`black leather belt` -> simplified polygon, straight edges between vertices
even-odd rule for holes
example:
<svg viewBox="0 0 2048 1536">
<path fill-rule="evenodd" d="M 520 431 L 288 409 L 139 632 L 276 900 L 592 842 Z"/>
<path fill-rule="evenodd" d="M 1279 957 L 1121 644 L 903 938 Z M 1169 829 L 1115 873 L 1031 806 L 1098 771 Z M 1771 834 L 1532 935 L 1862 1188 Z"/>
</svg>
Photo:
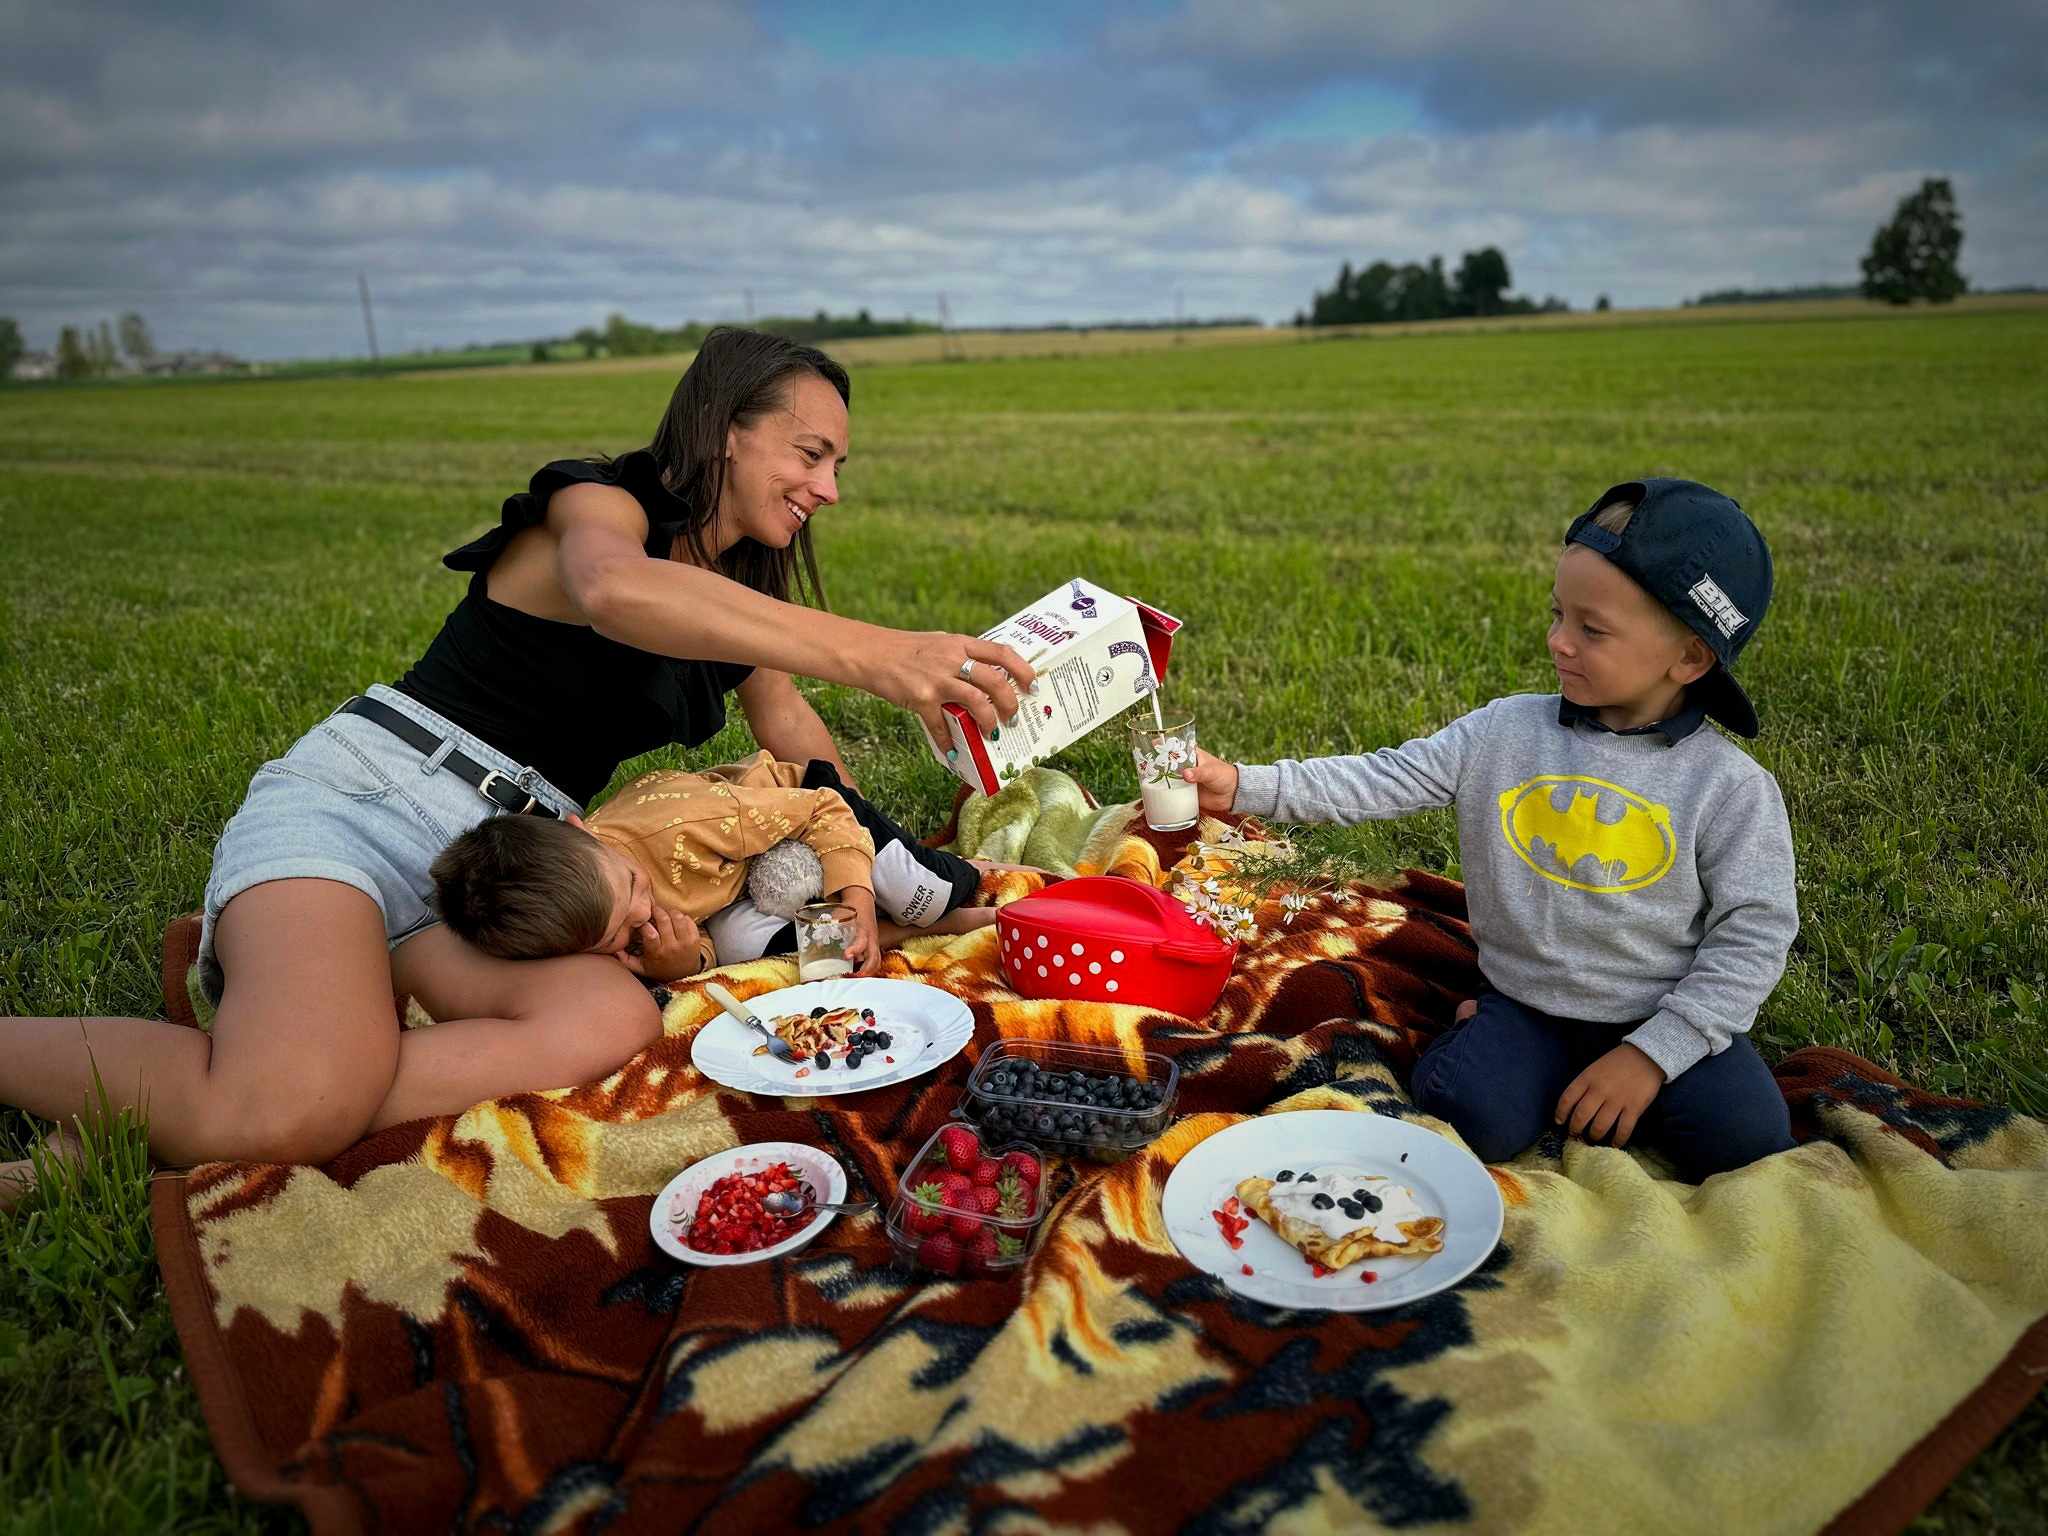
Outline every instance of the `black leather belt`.
<svg viewBox="0 0 2048 1536">
<path fill-rule="evenodd" d="M 559 813 L 527 792 L 516 780 L 495 769 L 487 768 L 458 750 L 450 750 L 441 761 L 441 767 L 473 786 L 481 796 L 507 813 L 557 817 Z M 361 716 L 390 732 L 428 758 L 443 748 L 445 741 L 407 715 L 375 699 L 357 695 L 342 706 L 340 711 Z"/>
</svg>

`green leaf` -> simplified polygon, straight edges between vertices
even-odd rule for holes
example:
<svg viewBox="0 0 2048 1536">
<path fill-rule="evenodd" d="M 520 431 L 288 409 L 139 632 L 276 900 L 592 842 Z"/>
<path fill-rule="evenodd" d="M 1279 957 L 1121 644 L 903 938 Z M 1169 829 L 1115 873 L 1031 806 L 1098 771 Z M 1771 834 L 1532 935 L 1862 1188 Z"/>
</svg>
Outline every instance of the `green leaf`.
<svg viewBox="0 0 2048 1536">
<path fill-rule="evenodd" d="M 156 1391 L 156 1382 L 144 1377 L 123 1374 L 112 1383 L 112 1390 L 117 1410 L 124 1411 L 132 1404 Z"/>
</svg>

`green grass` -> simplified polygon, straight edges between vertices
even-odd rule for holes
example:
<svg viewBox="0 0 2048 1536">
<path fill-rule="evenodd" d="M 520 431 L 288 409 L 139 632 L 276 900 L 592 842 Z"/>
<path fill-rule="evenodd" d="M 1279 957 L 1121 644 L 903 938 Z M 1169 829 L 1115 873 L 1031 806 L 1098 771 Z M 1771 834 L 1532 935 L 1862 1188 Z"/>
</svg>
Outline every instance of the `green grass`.
<svg viewBox="0 0 2048 1536">
<path fill-rule="evenodd" d="M 2048 420 L 2048 307 L 2001 312 L 1466 333 L 858 369 L 845 505 L 817 522 L 829 592 L 841 611 L 897 625 L 978 630 L 1072 573 L 1142 596 L 1189 620 L 1168 685 L 1214 750 L 1248 758 L 1365 748 L 1425 731 L 1500 692 L 1548 687 L 1541 639 L 1549 571 L 1562 525 L 1611 482 L 1647 473 L 1687 473 L 1737 494 L 1773 539 L 1781 592 L 1742 668 L 1767 722 L 1755 752 L 1783 784 L 1797 842 L 1804 930 L 1756 1035 L 1768 1055 L 1817 1041 L 1844 1047 L 1931 1087 L 2048 1114 Z M 155 1012 L 160 929 L 199 899 L 214 838 L 259 762 L 350 692 L 403 670 L 462 591 L 436 558 L 493 518 L 498 501 L 544 459 L 644 443 L 674 381 L 655 373 L 535 369 L 479 375 L 10 392 L 0 400 L 0 781 L 0 1012 Z M 94 1170 L 0 1229 L 0 1523 L 40 1530 L 278 1523 L 228 1500 L 185 1385 L 148 1254 L 143 1178 L 133 1130 L 110 1132 Z M 935 822 L 952 793 L 905 717 L 850 691 L 819 689 L 819 707 L 878 798 L 912 824 Z M 2024 1529 L 2048 1499 L 2048 1415 L 2037 1404 L 1923 1520 L 1935 1532 Z M 1442 814 L 1366 829 L 1359 841 L 1377 865 L 1457 869 L 1450 820 Z M 1063 763 L 1106 796 L 1136 793 L 1113 731 L 1076 747 Z M 708 750 L 742 750 L 736 728 Z"/>
</svg>

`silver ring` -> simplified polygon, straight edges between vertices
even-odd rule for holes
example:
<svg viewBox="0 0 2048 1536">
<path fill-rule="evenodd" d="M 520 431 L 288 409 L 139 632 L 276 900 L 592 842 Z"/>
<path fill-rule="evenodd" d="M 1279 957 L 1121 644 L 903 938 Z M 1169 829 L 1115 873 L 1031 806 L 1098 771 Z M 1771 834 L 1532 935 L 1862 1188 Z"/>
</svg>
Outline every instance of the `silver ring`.
<svg viewBox="0 0 2048 1536">
<path fill-rule="evenodd" d="M 958 675 L 962 680 L 971 681 L 971 674 L 975 661 L 971 658 L 963 660 L 958 670 Z"/>
</svg>

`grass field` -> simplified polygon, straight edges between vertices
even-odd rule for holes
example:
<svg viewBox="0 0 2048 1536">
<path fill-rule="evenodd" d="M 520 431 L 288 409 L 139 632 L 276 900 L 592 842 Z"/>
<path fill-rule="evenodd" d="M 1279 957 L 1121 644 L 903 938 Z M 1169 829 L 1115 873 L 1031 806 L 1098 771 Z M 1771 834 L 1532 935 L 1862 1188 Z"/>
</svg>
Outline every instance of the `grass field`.
<svg viewBox="0 0 2048 1536">
<path fill-rule="evenodd" d="M 1071 573 L 1140 595 L 1188 619 L 1168 695 L 1200 712 L 1205 746 L 1246 758 L 1364 748 L 1420 733 L 1503 691 L 1549 688 L 1541 639 L 1549 571 L 1562 525 L 1611 482 L 1645 473 L 1686 473 L 1738 494 L 1774 542 L 1780 595 L 1743 668 L 1767 724 L 1755 752 L 1782 782 L 1797 839 L 1804 932 L 1756 1034 L 1768 1056 L 1814 1041 L 1844 1046 L 1931 1087 L 2048 1113 L 2048 413 L 2048 306 L 2016 304 L 1934 314 L 1717 317 L 1718 323 L 1544 325 L 1348 341 L 1201 344 L 920 367 L 856 360 L 852 455 L 842 506 L 817 520 L 829 596 L 842 612 L 907 627 L 981 628 Z M 437 562 L 544 459 L 643 444 L 674 381 L 665 371 L 567 365 L 433 377 L 0 391 L 0 1012 L 155 1012 L 161 927 L 198 901 L 215 837 L 256 765 L 352 691 L 401 672 L 463 589 Z M 188 1390 L 150 1260 L 141 1162 L 129 1131 L 86 1180 L 0 1224 L 0 1528 L 251 1530 L 290 1522 L 230 1503 Z M 876 797 L 914 825 L 941 817 L 951 792 L 905 717 L 843 689 L 821 689 L 817 703 Z M 2031 1529 L 2048 1497 L 2048 1415 L 2038 1403 L 1922 1521 L 1931 1532 Z M 1378 863 L 1457 870 L 1450 819 L 1432 815 L 1360 834 Z M 1063 761 L 1106 797 L 1136 792 L 1108 731 Z"/>
</svg>

